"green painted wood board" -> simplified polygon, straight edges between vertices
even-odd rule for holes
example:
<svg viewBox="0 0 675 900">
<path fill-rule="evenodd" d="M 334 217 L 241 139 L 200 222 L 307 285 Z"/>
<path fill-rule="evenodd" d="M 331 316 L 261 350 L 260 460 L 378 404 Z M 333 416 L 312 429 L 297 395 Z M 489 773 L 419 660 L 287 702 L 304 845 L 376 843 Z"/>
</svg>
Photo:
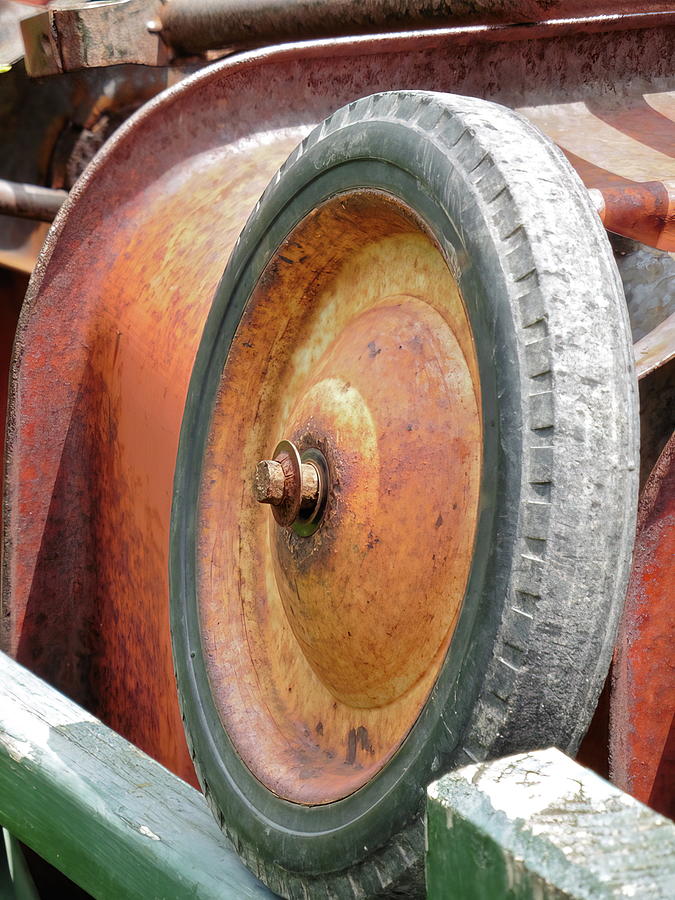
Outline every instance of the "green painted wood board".
<svg viewBox="0 0 675 900">
<path fill-rule="evenodd" d="M 567 900 L 673 900 L 675 896 L 675 825 L 553 748 L 462 768 L 434 782 L 428 789 L 427 822 L 427 889 L 429 900 Z"/>
<path fill-rule="evenodd" d="M 0 824 L 96 898 L 153 900 L 191 898 L 267 898 L 274 896 L 245 868 L 216 823 L 201 794 L 4 654 L 0 654 Z"/>
</svg>

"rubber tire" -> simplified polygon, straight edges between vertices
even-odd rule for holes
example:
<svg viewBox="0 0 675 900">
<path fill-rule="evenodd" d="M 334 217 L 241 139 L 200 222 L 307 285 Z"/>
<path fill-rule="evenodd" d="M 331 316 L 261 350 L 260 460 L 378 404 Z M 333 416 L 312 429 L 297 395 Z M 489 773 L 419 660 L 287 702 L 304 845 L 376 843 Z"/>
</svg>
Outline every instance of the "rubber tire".
<svg viewBox="0 0 675 900">
<path fill-rule="evenodd" d="M 634 531 L 638 468 L 637 394 L 625 301 L 608 240 L 583 185 L 560 151 L 532 125 L 511 110 L 478 99 L 408 91 L 374 95 L 343 107 L 310 134 L 283 165 L 254 210 L 234 250 L 214 300 L 193 371 L 180 440 L 172 517 L 171 610 L 176 674 L 189 744 L 206 798 L 246 864 L 275 891 L 286 897 L 414 896 L 423 893 L 423 815 L 426 784 L 448 769 L 518 751 L 553 745 L 574 754 L 593 713 L 608 667 L 626 587 Z M 194 548 L 197 499 L 208 420 L 228 348 L 248 295 L 274 250 L 297 222 L 323 199 L 354 186 L 385 189 L 414 207 L 432 229 L 463 292 L 478 349 L 484 423 L 484 460 L 478 533 L 470 578 L 460 618 L 443 669 L 422 714 L 394 758 L 374 780 L 348 799 L 318 807 L 299 807 L 268 792 L 244 766 L 224 732 L 210 694 L 202 657 L 195 591 Z"/>
</svg>

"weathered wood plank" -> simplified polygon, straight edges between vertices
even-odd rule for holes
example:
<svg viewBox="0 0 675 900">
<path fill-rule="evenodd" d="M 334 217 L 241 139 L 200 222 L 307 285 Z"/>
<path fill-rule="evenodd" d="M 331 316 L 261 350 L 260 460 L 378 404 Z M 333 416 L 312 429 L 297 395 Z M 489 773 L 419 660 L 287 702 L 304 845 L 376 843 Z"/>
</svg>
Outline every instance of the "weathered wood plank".
<svg viewBox="0 0 675 900">
<path fill-rule="evenodd" d="M 202 795 L 7 656 L 0 653 L 0 824 L 97 898 L 158 898 L 258 898 L 274 896 L 245 869 L 215 822 Z"/>
<path fill-rule="evenodd" d="M 550 749 L 463 768 L 438 780 L 429 787 L 427 813 L 427 889 L 429 898 L 461 898 L 465 900 L 506 897 L 512 900 L 614 900 L 630 898 L 656 900 L 671 900 L 675 895 L 675 825 L 556 750 Z"/>
</svg>

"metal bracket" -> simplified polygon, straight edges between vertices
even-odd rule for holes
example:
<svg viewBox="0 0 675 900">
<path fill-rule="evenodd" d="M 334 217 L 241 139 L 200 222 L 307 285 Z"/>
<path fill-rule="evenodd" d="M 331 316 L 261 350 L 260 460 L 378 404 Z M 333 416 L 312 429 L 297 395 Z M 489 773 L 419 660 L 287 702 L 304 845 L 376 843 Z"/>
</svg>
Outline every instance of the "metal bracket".
<svg viewBox="0 0 675 900">
<path fill-rule="evenodd" d="M 168 64 L 171 54 L 155 28 L 157 4 L 156 0 L 114 0 L 114 2 L 63 2 L 56 4 L 24 20 L 21 24 L 27 73 L 34 77 L 49 75 L 85 68 L 130 63 L 160 66 Z"/>
</svg>

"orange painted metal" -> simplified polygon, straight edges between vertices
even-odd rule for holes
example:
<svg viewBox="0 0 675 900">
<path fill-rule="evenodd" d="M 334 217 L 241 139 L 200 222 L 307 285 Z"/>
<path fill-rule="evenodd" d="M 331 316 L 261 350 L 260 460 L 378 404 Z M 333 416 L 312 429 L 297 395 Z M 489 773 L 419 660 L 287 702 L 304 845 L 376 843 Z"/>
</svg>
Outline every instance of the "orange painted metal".
<svg viewBox="0 0 675 900">
<path fill-rule="evenodd" d="M 675 609 L 673 602 L 675 589 L 675 433 L 673 433 L 645 486 L 640 503 L 633 569 L 615 654 L 610 707 L 610 762 L 612 779 L 622 788 L 663 814 L 675 819 Z"/>
<path fill-rule="evenodd" d="M 607 229 L 657 248 L 675 252 L 675 187 L 671 187 L 660 181 L 643 182 L 638 184 L 626 181 L 616 184 L 620 180 L 615 177 L 596 178 L 588 174 L 585 180 L 586 184 L 597 188 L 602 192 L 605 203 L 605 211 L 601 218 Z M 579 166 L 579 171 L 583 176 L 583 168 Z"/>
<path fill-rule="evenodd" d="M 528 110 L 614 93 L 618 106 L 653 91 L 671 74 L 672 29 L 648 29 L 463 45 L 460 54 L 449 32 L 316 42 L 238 56 L 204 70 L 148 104 L 115 134 L 75 187 L 52 228 L 29 288 L 19 327 L 11 379 L 4 519 L 3 600 L 11 653 L 183 777 L 194 778 L 178 709 L 169 641 L 167 567 L 169 514 L 178 434 L 192 364 L 210 302 L 233 245 L 259 195 L 287 154 L 315 123 L 354 98 L 382 90 L 412 88 L 476 95 Z"/>
<path fill-rule="evenodd" d="M 193 354 L 211 296 L 239 228 L 274 169 L 297 141 L 297 135 L 280 138 L 271 152 L 263 145 L 253 165 L 245 154 L 206 154 L 211 166 L 198 166 L 177 179 L 169 167 L 134 203 L 131 199 L 112 214 L 100 209 L 94 195 L 104 187 L 114 192 L 109 173 L 99 171 L 80 195 L 79 214 L 61 234 L 49 261 L 61 274 L 36 296 L 29 291 L 24 321 L 17 336 L 16 362 L 21 372 L 10 429 L 10 492 L 6 560 L 12 611 L 12 651 L 17 658 L 101 716 L 111 726 L 185 778 L 194 780 L 178 709 L 170 650 L 166 551 L 173 472 L 178 433 Z M 73 299 L 58 309 L 51 305 L 59 296 Z M 207 225 L 213 215 L 220 223 L 219 230 Z"/>
</svg>

